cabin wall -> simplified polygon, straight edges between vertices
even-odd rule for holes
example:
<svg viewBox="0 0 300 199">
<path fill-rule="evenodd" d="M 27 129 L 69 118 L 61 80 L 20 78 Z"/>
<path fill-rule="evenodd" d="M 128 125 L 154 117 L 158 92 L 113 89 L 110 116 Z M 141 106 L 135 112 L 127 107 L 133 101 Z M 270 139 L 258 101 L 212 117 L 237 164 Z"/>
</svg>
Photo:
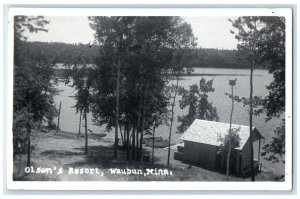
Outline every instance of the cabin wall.
<svg viewBox="0 0 300 199">
<path fill-rule="evenodd" d="M 239 175 L 242 170 L 242 152 L 241 150 L 237 150 L 236 148 L 235 153 L 235 157 L 236 155 L 235 160 L 236 160 L 235 165 L 235 174 Z"/>
<path fill-rule="evenodd" d="M 239 175 L 241 170 L 240 171 L 241 162 L 242 162 L 240 154 L 241 154 L 241 150 L 237 149 L 233 149 L 231 152 L 230 163 L 230 171 L 229 169 L 230 174 L 232 174 Z M 222 167 L 224 171 L 226 171 L 228 151 L 228 148 L 225 148 L 224 153 L 222 155 L 222 162 L 223 160 L 221 167 Z"/>
<path fill-rule="evenodd" d="M 250 168 L 251 164 L 251 160 L 250 162 L 251 158 L 250 147 L 250 143 L 249 139 L 248 139 L 244 146 L 242 150 L 242 157 L 241 170 L 246 170 L 244 169 Z"/>
<path fill-rule="evenodd" d="M 188 141 L 184 141 L 184 160 L 189 163 L 201 166 L 201 167 L 206 168 L 213 170 L 216 169 L 216 158 L 217 146 L 210 145 L 201 143 Z"/>
</svg>

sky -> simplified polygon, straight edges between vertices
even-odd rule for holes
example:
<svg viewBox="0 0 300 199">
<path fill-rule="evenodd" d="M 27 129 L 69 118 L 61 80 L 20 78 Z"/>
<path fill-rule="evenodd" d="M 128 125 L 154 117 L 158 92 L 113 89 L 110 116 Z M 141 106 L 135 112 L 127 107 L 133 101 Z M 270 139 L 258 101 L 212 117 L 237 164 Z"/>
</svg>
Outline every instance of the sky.
<svg viewBox="0 0 300 199">
<path fill-rule="evenodd" d="M 70 43 L 89 43 L 94 41 L 94 31 L 90 28 L 88 18 L 81 16 L 73 16 L 67 17 L 63 17 L 47 17 L 45 18 L 51 22 L 46 27 L 48 30 L 48 32 L 42 32 L 30 34 L 27 34 L 28 38 L 28 41 L 59 42 Z M 236 49 L 237 42 L 233 35 L 229 31 L 233 29 L 231 24 L 228 20 L 228 17 L 183 17 L 187 22 L 191 24 L 193 31 L 194 35 L 198 38 L 198 46 L 204 48 L 232 49 Z"/>
</svg>

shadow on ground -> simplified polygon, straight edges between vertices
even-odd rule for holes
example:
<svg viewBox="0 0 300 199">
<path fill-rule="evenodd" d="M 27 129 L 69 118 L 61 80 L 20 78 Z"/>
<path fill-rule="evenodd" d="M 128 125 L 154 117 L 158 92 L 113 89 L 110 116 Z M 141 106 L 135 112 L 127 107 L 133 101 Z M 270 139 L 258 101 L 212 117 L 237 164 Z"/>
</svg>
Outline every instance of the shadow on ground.
<svg viewBox="0 0 300 199">
<path fill-rule="evenodd" d="M 127 159 L 126 155 L 126 151 L 118 149 L 118 156 L 115 160 L 113 157 L 114 157 L 114 150 L 113 145 L 109 146 L 103 146 L 100 145 L 96 146 L 90 146 L 88 149 L 88 154 L 85 156 L 83 161 L 77 162 L 70 164 L 64 166 L 71 166 L 76 167 L 87 166 L 87 165 L 91 167 L 94 166 L 103 168 L 107 169 L 116 167 L 120 168 L 121 167 L 138 166 L 137 163 L 141 164 L 139 163 L 141 162 L 133 161 L 129 162 Z M 74 148 L 74 150 L 78 150 L 82 151 L 78 154 L 84 154 L 84 147 L 80 148 Z M 146 161 L 148 162 L 144 162 L 144 164 L 148 166 L 152 162 Z"/>
<path fill-rule="evenodd" d="M 104 146 L 98 145 L 100 146 L 91 146 L 88 148 L 89 154 L 85 155 L 82 161 L 80 161 L 64 165 L 64 169 L 68 169 L 69 167 L 78 168 L 82 167 L 97 168 L 101 168 L 105 173 L 106 179 L 113 180 L 119 180 L 123 181 L 123 180 L 127 181 L 136 180 L 142 181 L 155 180 L 161 181 L 163 180 L 174 179 L 175 176 L 158 176 L 130 175 L 116 175 L 110 173 L 110 169 L 119 169 L 128 170 L 126 169 L 136 170 L 140 169 L 144 171 L 147 169 L 167 169 L 171 171 L 173 169 L 164 165 L 154 164 L 150 161 L 144 161 L 142 165 L 140 161 L 127 161 L 126 151 L 118 149 L 118 157 L 115 159 L 113 158 L 114 154 L 114 150 L 113 145 L 109 146 Z M 84 147 L 82 148 L 74 148 L 74 150 L 82 150 L 81 154 L 84 153 Z"/>
<path fill-rule="evenodd" d="M 92 176 L 82 175 L 72 176 L 60 179 L 56 178 L 46 179 L 42 179 L 43 180 L 84 180 L 98 181 L 101 180 L 124 181 L 224 181 L 228 180 L 225 175 L 223 175 L 214 171 L 210 171 L 196 166 L 189 168 L 187 164 L 177 163 L 173 160 L 172 161 L 173 165 L 167 166 L 161 162 L 165 162 L 166 158 L 162 153 L 163 150 L 156 153 L 154 165 L 151 161 L 144 161 L 142 165 L 140 161 L 128 161 L 126 155 L 126 150 L 118 148 L 118 157 L 114 160 L 114 148 L 113 144 L 107 144 L 105 145 L 92 145 L 88 147 L 88 154 L 85 155 L 85 147 L 69 146 L 68 150 L 46 150 L 38 154 L 44 157 L 43 161 L 49 159 L 59 163 L 67 171 L 70 167 L 77 168 L 98 168 L 103 171 L 105 176 L 102 178 L 99 176 Z M 154 175 L 145 176 L 143 175 L 116 175 L 111 173 L 109 169 L 126 169 L 137 170 L 139 169 L 144 171 L 147 169 L 166 169 L 173 172 L 173 175 L 164 176 Z M 263 180 L 271 181 L 275 178 L 270 179 L 269 174 L 258 175 L 258 181 Z M 229 181 L 244 181 L 248 179 L 236 178 L 231 176 Z M 36 175 L 31 178 L 27 177 L 27 180 L 41 180 L 42 178 L 35 179 Z M 179 164 L 183 165 L 178 166 Z"/>
<path fill-rule="evenodd" d="M 64 158 L 70 156 L 78 155 L 82 155 L 82 153 L 75 152 L 64 150 L 47 150 L 41 153 L 39 154 L 43 156 L 49 156 L 47 157 L 51 159 L 60 158 Z"/>
</svg>

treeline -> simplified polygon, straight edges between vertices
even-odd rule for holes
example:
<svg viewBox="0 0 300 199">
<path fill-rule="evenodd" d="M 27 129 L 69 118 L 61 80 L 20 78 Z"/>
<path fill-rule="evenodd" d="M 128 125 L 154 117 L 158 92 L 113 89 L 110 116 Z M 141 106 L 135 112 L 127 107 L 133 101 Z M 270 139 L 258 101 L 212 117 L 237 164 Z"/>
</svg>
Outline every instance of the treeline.
<svg viewBox="0 0 300 199">
<path fill-rule="evenodd" d="M 43 42 L 25 42 L 25 46 L 27 46 L 28 51 L 26 52 L 33 54 L 43 51 L 50 57 L 47 58 L 52 58 L 55 63 L 67 63 L 74 62 L 79 56 L 84 59 L 84 63 L 94 63 L 94 60 L 97 55 L 100 46 L 89 44 L 71 44 L 55 42 L 51 43 Z M 240 62 L 237 58 L 237 50 L 216 49 L 204 48 L 195 48 L 193 54 L 193 67 L 199 67 L 204 68 L 208 67 L 219 68 L 248 68 L 248 65 Z"/>
<path fill-rule="evenodd" d="M 27 48 L 27 54 L 30 55 L 34 56 L 42 52 L 42 54 L 47 55 L 46 59 L 51 60 L 51 62 L 56 63 L 65 63 L 74 62 L 76 59 L 77 63 L 79 61 L 83 63 L 87 63 L 91 64 L 96 56 L 98 52 L 99 47 L 91 44 L 71 44 L 56 42 L 50 42 L 52 43 L 44 42 L 27 42 L 23 41 L 25 48 Z M 77 60 L 79 56 L 81 60 Z"/>
<path fill-rule="evenodd" d="M 238 51 L 236 50 L 216 49 L 208 48 L 198 48 L 194 50 L 196 51 L 195 55 L 195 60 L 193 68 L 194 67 L 199 67 L 204 68 L 208 67 L 219 68 L 249 68 L 248 64 L 246 64 L 238 59 Z"/>
</svg>

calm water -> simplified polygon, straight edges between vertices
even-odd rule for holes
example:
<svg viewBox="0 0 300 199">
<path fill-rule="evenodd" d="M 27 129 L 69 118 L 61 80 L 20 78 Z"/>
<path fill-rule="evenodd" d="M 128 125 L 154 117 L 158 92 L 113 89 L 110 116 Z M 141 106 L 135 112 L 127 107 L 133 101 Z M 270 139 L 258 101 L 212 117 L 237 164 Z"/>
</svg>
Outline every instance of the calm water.
<svg viewBox="0 0 300 199">
<path fill-rule="evenodd" d="M 250 71 L 245 69 L 236 69 L 196 68 L 194 72 L 203 74 L 203 76 L 184 77 L 179 84 L 187 89 L 191 85 L 199 82 L 202 77 L 208 80 L 213 79 L 213 87 L 215 88 L 215 92 L 209 94 L 209 100 L 217 109 L 219 116 L 221 122 L 229 122 L 229 119 L 231 107 L 231 100 L 223 93 L 232 91 L 228 84 L 228 80 L 237 78 L 237 83 L 233 90 L 235 95 L 249 97 L 249 77 Z M 63 83 L 59 83 L 57 87 L 61 90 L 60 95 L 56 96 L 55 100 L 58 108 L 60 100 L 62 104 L 60 126 L 62 130 L 77 133 L 79 126 L 79 115 L 73 107 L 75 105 L 75 101 L 70 96 L 74 95 L 76 91 L 74 89 Z M 265 86 L 272 82 L 273 78 L 266 70 L 255 70 L 253 79 L 254 89 L 254 95 L 261 96 L 266 96 L 268 92 Z M 258 117 L 254 117 L 254 126 L 266 137 L 266 141 L 270 140 L 273 135 L 273 131 L 280 122 L 280 119 L 273 119 L 267 123 L 264 121 L 265 115 L 262 115 Z M 233 123 L 245 125 L 249 125 L 249 117 L 246 109 L 239 103 L 235 102 L 235 106 L 233 116 Z M 179 143 L 180 134 L 175 133 L 179 124 L 177 121 L 177 116 L 185 114 L 188 110 L 181 110 L 178 104 L 179 96 L 177 99 L 177 103 L 175 109 L 175 119 L 173 127 L 172 142 Z M 105 131 L 104 127 L 96 126 L 92 124 L 92 115 L 88 114 L 88 128 L 96 133 Z M 160 135 L 167 139 L 169 130 L 167 126 L 161 126 L 156 131 L 156 135 Z M 113 137 L 114 131 L 106 134 L 109 137 Z M 81 131 L 83 132 L 83 127 Z"/>
</svg>

